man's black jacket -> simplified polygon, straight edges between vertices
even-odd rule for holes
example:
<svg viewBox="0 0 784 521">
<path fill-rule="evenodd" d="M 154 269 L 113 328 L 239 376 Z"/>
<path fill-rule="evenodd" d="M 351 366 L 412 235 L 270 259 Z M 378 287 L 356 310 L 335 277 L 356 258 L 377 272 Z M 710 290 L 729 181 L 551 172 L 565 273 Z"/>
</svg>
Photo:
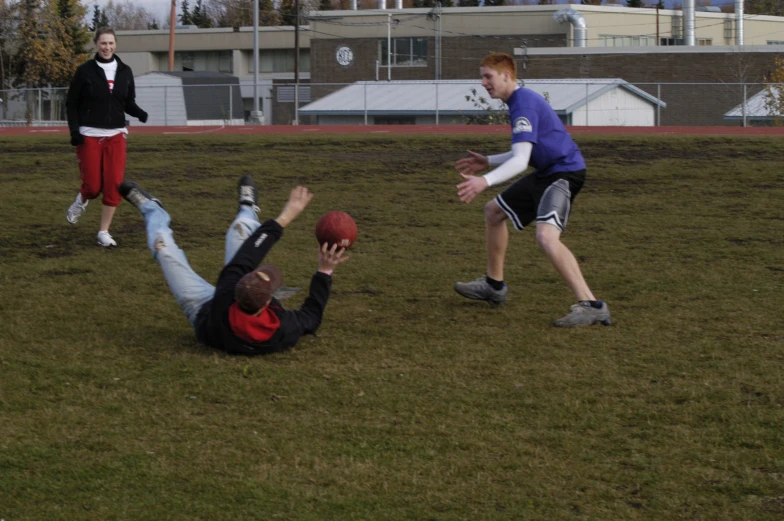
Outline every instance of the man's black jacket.
<svg viewBox="0 0 784 521">
<path fill-rule="evenodd" d="M 269 306 L 281 322 L 279 328 L 268 340 L 258 343 L 249 343 L 233 333 L 229 320 L 229 309 L 235 302 L 235 286 L 244 275 L 256 269 L 269 251 L 282 235 L 283 229 L 275 220 L 271 219 L 266 221 L 246 240 L 220 274 L 213 299 L 204 305 L 198 314 L 195 325 L 197 339 L 202 343 L 232 354 L 254 355 L 282 351 L 295 345 L 302 335 L 314 333 L 320 325 L 330 292 L 332 277 L 317 271 L 312 278 L 308 296 L 299 310 L 285 310 L 274 296 Z"/>
</svg>

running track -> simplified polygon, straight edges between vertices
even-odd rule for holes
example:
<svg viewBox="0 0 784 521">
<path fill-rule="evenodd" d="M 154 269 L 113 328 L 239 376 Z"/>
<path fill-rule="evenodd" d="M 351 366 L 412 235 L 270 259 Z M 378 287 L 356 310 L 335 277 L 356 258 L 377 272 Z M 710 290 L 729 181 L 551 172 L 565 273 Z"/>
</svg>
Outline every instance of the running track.
<svg viewBox="0 0 784 521">
<path fill-rule="evenodd" d="M 509 134 L 509 125 L 326 125 L 313 125 L 213 126 L 149 127 L 135 124 L 129 129 L 132 134 L 184 135 L 193 134 L 351 134 L 355 133 L 370 134 L 413 134 L 417 133 L 442 134 Z M 567 127 L 571 134 L 606 134 L 699 135 L 711 135 L 784 136 L 784 127 L 742 127 L 738 126 L 726 127 L 690 126 L 668 127 Z M 68 127 L 0 127 L 0 136 L 68 134 Z"/>
</svg>

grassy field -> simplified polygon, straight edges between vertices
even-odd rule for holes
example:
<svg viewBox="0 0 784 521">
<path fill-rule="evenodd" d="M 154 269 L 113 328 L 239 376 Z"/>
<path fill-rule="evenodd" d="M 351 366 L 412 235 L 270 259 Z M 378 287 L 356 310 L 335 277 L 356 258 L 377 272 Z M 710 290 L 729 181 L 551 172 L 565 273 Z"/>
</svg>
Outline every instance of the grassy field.
<svg viewBox="0 0 784 521">
<path fill-rule="evenodd" d="M 532 230 L 512 234 L 506 273 L 511 298 L 503 309 L 463 300 L 451 289 L 455 280 L 470 280 L 485 272 L 482 203 L 497 192 L 492 189 L 469 206 L 458 202 L 452 163 L 467 149 L 498 153 L 508 146 L 508 136 L 131 136 L 127 174 L 161 199 L 172 215 L 175 236 L 196 270 L 211 282 L 220 273 L 224 233 L 236 210 L 236 179 L 252 172 L 263 192 L 262 217 L 276 216 L 293 185 L 306 184 L 316 195 L 310 207 L 288 229 L 269 259 L 284 268 L 287 286 L 306 286 L 316 266 L 315 222 L 323 212 L 339 208 L 355 216 L 361 232 L 348 262 L 337 269 L 323 328 L 287 353 L 257 358 L 231 357 L 199 345 L 146 248 L 142 218 L 130 204 L 120 205 L 112 231 L 120 246 L 109 252 L 93 245 L 101 207 L 94 201 L 76 227 L 64 219 L 80 183 L 72 149 L 62 137 L 0 138 L 0 517 L 4 520 L 633 520 L 780 521 L 784 515 L 784 138 L 577 136 L 589 166 L 589 181 L 576 202 L 564 240 L 577 256 L 593 292 L 612 307 L 614 326 L 564 330 L 552 327 L 552 320 L 566 313 L 573 298 L 539 250 Z M 287 300 L 289 307 L 301 304 L 302 292 Z"/>
</svg>

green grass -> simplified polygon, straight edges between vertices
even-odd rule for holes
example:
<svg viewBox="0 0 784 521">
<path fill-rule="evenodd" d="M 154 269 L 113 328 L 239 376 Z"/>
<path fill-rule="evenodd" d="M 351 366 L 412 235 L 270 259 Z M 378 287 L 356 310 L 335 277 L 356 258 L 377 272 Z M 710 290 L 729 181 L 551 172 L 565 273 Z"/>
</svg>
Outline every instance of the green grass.
<svg viewBox="0 0 784 521">
<path fill-rule="evenodd" d="M 93 246 L 100 206 L 94 201 L 76 227 L 63 218 L 80 182 L 73 151 L 61 137 L 0 138 L 0 290 L 0 517 L 6 521 L 39 520 L 721 520 L 778 521 L 784 518 L 784 291 L 784 138 L 577 136 L 589 165 L 589 181 L 576 202 L 564 240 L 577 256 L 593 292 L 611 305 L 615 326 L 569 330 L 553 329 L 551 321 L 566 312 L 573 299 L 536 244 L 532 230 L 512 234 L 506 273 L 511 298 L 503 309 L 463 300 L 451 290 L 455 280 L 471 280 L 485 271 L 482 203 L 497 192 L 492 189 L 469 206 L 458 202 L 452 163 L 468 149 L 496 153 L 508 147 L 508 136 L 131 136 L 126 176 L 160 197 L 173 217 L 172 229 L 194 268 L 209 281 L 216 280 L 223 257 L 223 235 L 235 212 L 237 177 L 252 172 L 263 190 L 262 216 L 276 216 L 293 185 L 306 184 L 316 195 L 310 207 L 289 228 L 269 259 L 283 267 L 287 285 L 305 287 L 316 266 L 315 222 L 323 212 L 339 208 L 355 215 L 360 232 L 349 262 L 338 267 L 323 327 L 288 353 L 256 358 L 231 357 L 199 345 L 146 248 L 142 218 L 130 204 L 119 206 L 112 231 L 121 246 L 109 252 Z M 297 307 L 304 296 L 301 292 L 286 302 Z"/>
</svg>

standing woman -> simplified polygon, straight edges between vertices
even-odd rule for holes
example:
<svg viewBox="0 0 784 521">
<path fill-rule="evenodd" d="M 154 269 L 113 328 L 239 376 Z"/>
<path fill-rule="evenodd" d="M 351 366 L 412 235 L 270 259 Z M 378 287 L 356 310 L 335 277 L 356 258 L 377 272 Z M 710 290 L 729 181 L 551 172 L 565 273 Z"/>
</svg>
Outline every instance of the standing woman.
<svg viewBox="0 0 784 521">
<path fill-rule="evenodd" d="M 126 160 L 126 142 L 125 113 L 138 118 L 143 124 L 148 120 L 148 114 L 136 105 L 134 80 L 132 70 L 115 55 L 116 35 L 112 28 L 98 28 L 93 41 L 97 48 L 97 55 L 77 68 L 69 89 L 66 104 L 71 143 L 76 149 L 82 183 L 80 190 L 67 212 L 67 220 L 75 225 L 86 208 L 89 201 L 103 194 L 100 228 L 97 237 L 97 245 L 104 247 L 113 247 L 117 245 L 109 230 L 115 211 L 121 200 L 118 187 L 123 180 Z"/>
</svg>

